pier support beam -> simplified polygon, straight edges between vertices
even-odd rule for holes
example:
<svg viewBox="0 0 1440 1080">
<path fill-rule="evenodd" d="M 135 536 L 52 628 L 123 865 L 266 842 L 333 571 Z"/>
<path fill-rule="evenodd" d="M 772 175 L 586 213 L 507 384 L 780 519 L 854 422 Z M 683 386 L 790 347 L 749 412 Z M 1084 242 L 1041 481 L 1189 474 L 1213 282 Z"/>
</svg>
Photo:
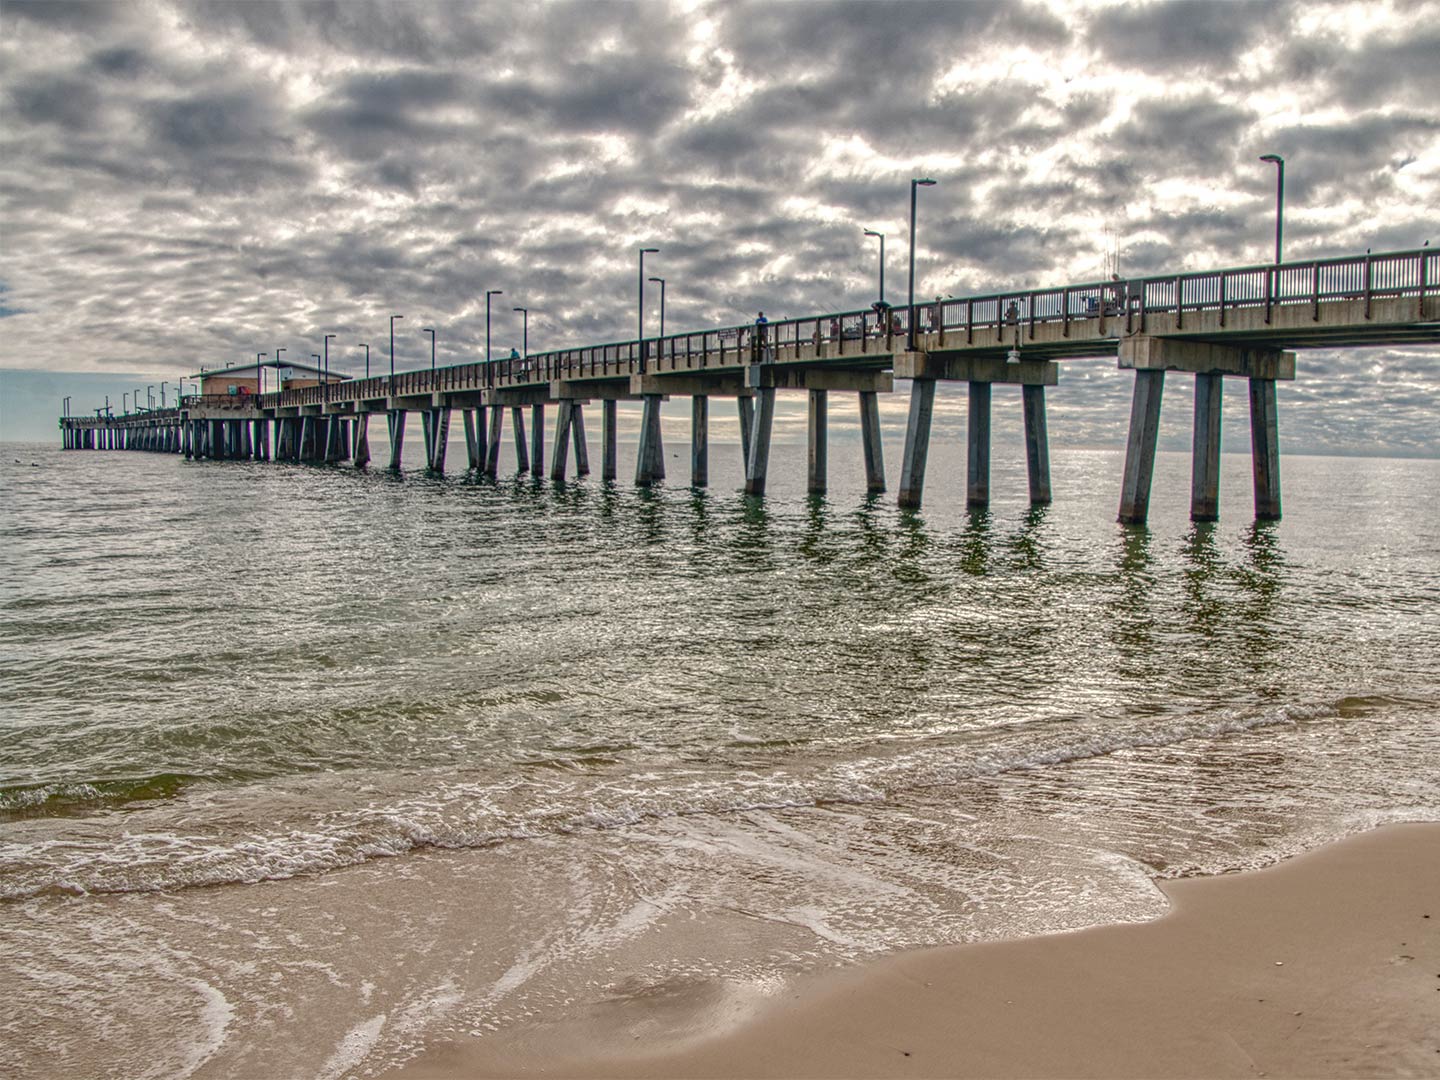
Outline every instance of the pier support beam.
<svg viewBox="0 0 1440 1080">
<path fill-rule="evenodd" d="M 637 457 L 635 481 L 636 486 L 649 486 L 655 481 L 664 479 L 665 475 L 663 441 L 660 414 L 662 396 L 658 394 L 645 394 L 642 398 L 642 420 Z"/>
<path fill-rule="evenodd" d="M 584 429 L 583 402 L 578 400 L 573 403 L 571 419 L 571 432 L 576 461 L 576 476 L 586 476 L 590 474 L 587 443 Z"/>
<path fill-rule="evenodd" d="M 371 454 L 368 436 L 369 413 L 358 413 L 355 419 L 353 433 L 352 458 L 356 468 L 365 468 L 371 460 Z"/>
<path fill-rule="evenodd" d="M 426 465 L 427 470 L 432 470 L 434 466 L 435 446 L 434 415 L 433 410 L 425 409 L 421 411 L 422 430 Z"/>
<path fill-rule="evenodd" d="M 977 508 L 988 506 L 989 499 L 990 471 L 992 383 L 971 381 L 968 385 L 967 455 L 967 506 Z"/>
<path fill-rule="evenodd" d="M 522 406 L 511 406 L 511 416 L 516 457 L 517 461 L 517 469 L 521 474 L 530 471 L 530 466 L 523 412 Z"/>
<path fill-rule="evenodd" d="M 530 471 L 534 477 L 544 477 L 544 457 L 545 404 L 541 403 L 531 405 L 530 454 Z"/>
<path fill-rule="evenodd" d="M 1195 376 L 1194 420 L 1192 446 L 1191 520 L 1198 522 L 1217 521 L 1219 516 L 1219 478 L 1223 392 L 1223 375 L 1202 373 Z"/>
<path fill-rule="evenodd" d="M 828 454 L 828 390 L 811 388 L 808 392 L 808 445 L 807 464 L 808 468 L 807 491 L 812 494 L 823 494 L 827 488 Z"/>
<path fill-rule="evenodd" d="M 462 418 L 465 437 L 467 456 L 467 469 L 474 472 L 479 466 L 480 460 L 479 447 L 477 441 L 474 409 L 462 409 Z"/>
<path fill-rule="evenodd" d="M 573 418 L 574 404 L 570 399 L 561 399 L 557 406 L 554 442 L 551 459 L 551 468 L 550 477 L 552 481 L 561 482 L 565 481 L 568 464 L 570 431 Z"/>
<path fill-rule="evenodd" d="M 742 466 L 748 469 L 752 433 L 754 422 L 754 398 L 749 396 L 739 396 L 737 400 L 737 408 L 740 428 L 742 459 Z"/>
<path fill-rule="evenodd" d="M 602 481 L 613 481 L 617 479 L 618 469 L 617 402 L 612 399 L 605 399 L 602 403 Z"/>
<path fill-rule="evenodd" d="M 485 474 L 493 478 L 497 476 L 503 431 L 504 407 L 497 404 L 490 409 L 490 422 L 484 468 Z"/>
<path fill-rule="evenodd" d="M 884 492 L 886 486 L 878 404 L 878 393 L 873 391 L 861 391 L 858 396 L 867 491 L 874 493 Z"/>
<path fill-rule="evenodd" d="M 387 412 L 387 423 L 390 445 L 389 470 L 396 471 L 401 470 L 403 444 L 407 413 L 404 409 L 392 409 Z"/>
<path fill-rule="evenodd" d="M 912 390 L 903 456 L 898 503 L 901 508 L 917 509 L 921 506 L 936 387 L 936 379 L 915 377 L 912 382 Z"/>
<path fill-rule="evenodd" d="M 1280 472 L 1276 383 L 1274 379 L 1250 378 L 1249 383 L 1255 510 L 1256 520 L 1281 520 Z"/>
<path fill-rule="evenodd" d="M 766 487 L 769 455 L 775 403 L 775 388 L 763 386 L 757 389 L 753 401 L 753 416 L 746 469 L 745 494 L 750 495 L 763 495 Z"/>
<path fill-rule="evenodd" d="M 1052 500 L 1045 394 L 1045 387 L 1041 385 L 1022 385 L 1022 402 L 1030 501 L 1032 505 L 1049 504 Z"/>
<path fill-rule="evenodd" d="M 708 396 L 696 394 L 692 398 L 691 453 L 691 486 L 697 488 L 708 487 Z"/>
<path fill-rule="evenodd" d="M 432 467 L 435 472 L 443 473 L 445 469 L 449 437 L 451 417 L 451 407 L 441 407 L 434 410 L 434 450 Z"/>
<path fill-rule="evenodd" d="M 1135 381 L 1118 519 L 1121 524 L 1144 524 L 1147 518 L 1164 385 L 1165 371 L 1136 369 Z"/>
</svg>

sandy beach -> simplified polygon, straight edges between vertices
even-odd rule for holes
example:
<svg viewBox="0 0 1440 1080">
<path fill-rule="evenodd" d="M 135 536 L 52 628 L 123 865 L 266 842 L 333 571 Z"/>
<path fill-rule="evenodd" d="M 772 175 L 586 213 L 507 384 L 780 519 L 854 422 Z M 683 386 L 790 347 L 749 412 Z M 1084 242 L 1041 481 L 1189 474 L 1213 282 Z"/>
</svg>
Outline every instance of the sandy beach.
<svg viewBox="0 0 1440 1080">
<path fill-rule="evenodd" d="M 584 1018 L 480 1039 L 435 1044 L 393 1076 L 414 1080 L 448 1077 L 1353 1077 L 1440 1076 L 1440 824 L 1407 824 L 1358 835 L 1260 871 L 1160 883 L 1172 910 L 1152 923 L 1100 927 L 1063 935 L 913 952 L 790 985 L 736 1021 L 736 1010 L 715 1008 L 713 996 L 693 987 L 667 999 L 617 996 Z M 664 1017 L 712 1010 L 709 1022 L 686 1015 L 684 1039 L 667 1038 Z"/>
</svg>

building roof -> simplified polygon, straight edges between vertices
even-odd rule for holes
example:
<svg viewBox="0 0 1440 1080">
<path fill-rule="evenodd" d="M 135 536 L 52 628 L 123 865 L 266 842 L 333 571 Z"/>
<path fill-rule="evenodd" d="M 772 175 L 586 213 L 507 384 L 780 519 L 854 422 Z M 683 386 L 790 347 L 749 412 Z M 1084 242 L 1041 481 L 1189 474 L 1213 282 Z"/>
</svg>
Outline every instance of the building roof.
<svg viewBox="0 0 1440 1080">
<path fill-rule="evenodd" d="M 262 363 L 254 363 L 203 370 L 186 377 L 195 379 L 258 374 L 259 370 L 268 368 L 289 369 L 297 373 L 311 374 L 319 378 L 325 378 L 325 372 L 323 368 L 297 362 L 275 361 L 267 361 Z M 333 382 L 346 380 L 352 377 L 331 371 L 328 379 Z"/>
</svg>

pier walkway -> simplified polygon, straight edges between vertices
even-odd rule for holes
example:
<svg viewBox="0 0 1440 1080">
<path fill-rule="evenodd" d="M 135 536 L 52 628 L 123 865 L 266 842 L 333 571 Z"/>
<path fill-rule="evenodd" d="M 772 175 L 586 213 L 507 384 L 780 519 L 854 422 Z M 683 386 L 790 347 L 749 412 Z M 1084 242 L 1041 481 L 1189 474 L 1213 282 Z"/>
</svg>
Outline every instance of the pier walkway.
<svg viewBox="0 0 1440 1080">
<path fill-rule="evenodd" d="M 765 492 L 776 391 L 806 391 L 809 399 L 808 482 L 812 493 L 826 489 L 828 394 L 857 393 L 868 488 L 886 490 L 877 395 L 893 391 L 895 378 L 912 380 L 898 497 L 901 507 L 921 505 L 936 382 L 968 383 L 967 502 L 976 507 L 989 502 L 991 392 L 995 383 L 1020 387 L 1031 501 L 1051 501 L 1044 388 L 1057 385 L 1064 360 L 1110 356 L 1136 373 L 1118 520 L 1134 524 L 1146 520 L 1166 372 L 1195 376 L 1191 518 L 1217 519 L 1222 381 L 1226 376 L 1248 380 L 1256 518 L 1277 520 L 1281 513 L 1276 382 L 1296 378 L 1295 350 L 1440 343 L 1440 251 L 1424 249 L 932 300 L 907 308 L 874 308 L 566 349 L 257 395 L 185 397 L 177 408 L 126 415 L 60 419 L 66 448 L 131 448 L 215 458 L 370 463 L 368 418 L 384 413 L 390 433 L 389 467 L 400 468 L 407 412 L 421 413 L 427 468 L 444 471 L 452 411 L 462 411 L 469 468 L 494 476 L 508 408 L 520 470 L 544 474 L 546 407 L 556 407 L 549 475 L 564 480 L 573 453 L 577 473 L 589 473 L 584 406 L 601 404 L 601 477 L 616 478 L 616 402 L 643 403 L 635 483 L 644 486 L 665 478 L 659 407 L 670 396 L 692 399 L 691 485 L 708 484 L 709 398 L 735 398 L 749 494 Z"/>
</svg>

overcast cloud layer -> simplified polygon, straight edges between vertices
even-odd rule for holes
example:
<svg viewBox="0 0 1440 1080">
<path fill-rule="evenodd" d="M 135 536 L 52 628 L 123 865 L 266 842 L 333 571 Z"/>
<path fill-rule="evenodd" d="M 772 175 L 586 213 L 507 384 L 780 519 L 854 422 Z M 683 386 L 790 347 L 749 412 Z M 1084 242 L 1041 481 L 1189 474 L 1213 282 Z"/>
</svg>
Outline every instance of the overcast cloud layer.
<svg viewBox="0 0 1440 1080">
<path fill-rule="evenodd" d="M 887 232 L 889 298 L 904 296 L 909 177 L 931 174 L 940 184 L 922 193 L 917 292 L 926 296 L 1099 278 L 1113 250 L 1125 275 L 1265 262 L 1273 254 L 1274 170 L 1256 157 L 1277 152 L 1287 159 L 1287 258 L 1407 248 L 1440 241 L 1440 4 L 706 3 L 29 3 L 7 0 L 0 14 L 0 224 L 0 368 L 170 378 L 286 346 L 288 359 L 305 359 L 333 331 L 332 360 L 355 371 L 367 340 L 377 365 L 388 350 L 387 315 L 403 312 L 399 367 L 429 365 L 424 326 L 437 326 L 441 364 L 483 356 L 486 289 L 501 289 L 492 326 L 497 349 L 520 344 L 519 304 L 531 307 L 531 349 L 633 336 L 637 246 L 660 247 L 646 269 L 667 278 L 667 329 L 862 307 L 875 297 L 876 250 L 864 227 Z M 1303 354 L 1300 382 L 1284 390 L 1287 448 L 1439 454 L 1440 358 L 1434 348 Z M 1092 404 L 1107 431 L 1124 386 L 1108 378 Z M 1084 399 L 1075 401 L 1078 427 L 1055 436 L 1086 438 Z M 1385 401 L 1380 433 L 1358 419 Z M 1082 367 L 1056 393 L 1085 393 Z"/>
</svg>

